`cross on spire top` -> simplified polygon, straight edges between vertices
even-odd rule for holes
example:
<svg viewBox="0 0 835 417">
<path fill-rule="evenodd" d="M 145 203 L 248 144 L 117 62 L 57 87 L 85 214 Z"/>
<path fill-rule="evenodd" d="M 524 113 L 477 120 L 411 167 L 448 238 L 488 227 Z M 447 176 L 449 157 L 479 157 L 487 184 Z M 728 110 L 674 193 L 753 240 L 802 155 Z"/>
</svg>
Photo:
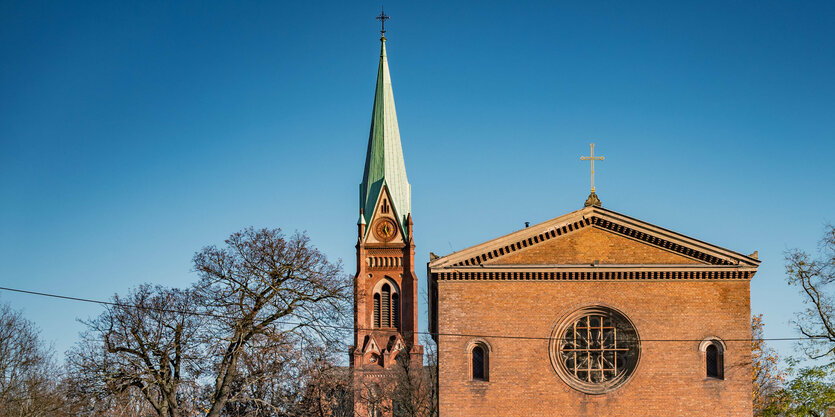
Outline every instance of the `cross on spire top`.
<svg viewBox="0 0 835 417">
<path fill-rule="evenodd" d="M 381 32 L 380 30 L 383 39 L 385 39 L 385 31 L 386 33 L 385 26 L 385 21 L 389 19 L 390 19 L 390 17 L 384 13 L 384 10 L 381 6 L 381 11 L 380 15 L 375 18 L 381 22 Z"/>
<path fill-rule="evenodd" d="M 590 143 L 590 156 L 586 157 L 581 155 L 581 160 L 586 161 L 586 160 L 590 161 L 591 173 L 591 191 L 589 196 L 585 203 L 585 207 L 592 206 L 601 206 L 602 204 L 596 194 L 595 189 L 594 176 L 595 172 L 594 165 L 595 160 L 603 161 L 606 158 L 602 156 L 595 157 L 594 152 L 595 143 Z"/>
</svg>

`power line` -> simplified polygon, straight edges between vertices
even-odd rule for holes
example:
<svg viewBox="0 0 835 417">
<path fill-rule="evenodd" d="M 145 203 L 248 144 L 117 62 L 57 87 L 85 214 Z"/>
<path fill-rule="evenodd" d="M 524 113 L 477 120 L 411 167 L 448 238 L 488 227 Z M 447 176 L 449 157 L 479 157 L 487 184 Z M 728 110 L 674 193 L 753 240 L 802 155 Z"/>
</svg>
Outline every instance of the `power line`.
<svg viewBox="0 0 835 417">
<path fill-rule="evenodd" d="M 34 291 L 5 287 L 0 287 L 0 290 L 38 296 L 117 307 L 198 316 L 235 320 L 237 317 L 205 312 L 170 309 L 99 300 Z M 492 335 L 486 335 L 459 333 L 439 333 L 435 334 L 431 332 L 420 331 L 416 332 L 402 332 L 406 334 L 421 334 L 454 337 L 483 338 L 525 340 L 554 340 L 557 338 L 536 336 Z M 346 330 L 355 330 L 353 327 L 319 323 L 315 325 L 308 325 L 299 322 L 275 321 L 274 324 L 282 325 L 327 328 Z M 765 338 L 756 340 L 771 341 L 795 341 L 821 339 L 827 339 L 827 336 L 806 336 L 800 337 Z M 704 339 L 640 339 L 640 342 L 700 342 Z M 726 342 L 751 342 L 755 339 L 721 339 Z M 356 330 L 370 331 L 378 330 L 373 328 L 356 328 Z"/>
<path fill-rule="evenodd" d="M 0 290 L 53 298 L 97 304 L 142 310 L 146 310 L 162 312 L 175 313 L 187 315 L 203 316 L 217 318 L 235 319 L 236 317 L 220 315 L 212 313 L 171 309 L 159 308 L 147 306 L 142 306 L 131 304 L 106 301 L 84 298 L 48 293 L 26 290 L 4 287 L 0 287 Z"/>
</svg>

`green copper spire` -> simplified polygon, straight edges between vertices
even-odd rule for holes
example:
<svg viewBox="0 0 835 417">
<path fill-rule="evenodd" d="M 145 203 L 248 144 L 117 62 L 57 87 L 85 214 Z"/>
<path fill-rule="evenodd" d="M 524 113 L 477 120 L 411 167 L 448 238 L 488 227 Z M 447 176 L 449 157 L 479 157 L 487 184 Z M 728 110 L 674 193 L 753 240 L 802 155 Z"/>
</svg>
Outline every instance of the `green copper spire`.
<svg viewBox="0 0 835 417">
<path fill-rule="evenodd" d="M 363 210 L 366 222 L 370 222 L 375 209 L 382 185 L 386 185 L 391 196 L 391 202 L 404 234 L 407 233 L 407 218 L 410 213 L 410 185 L 407 179 L 389 71 L 386 55 L 385 37 L 381 37 L 381 51 L 367 152 L 363 178 L 360 188 L 360 206 Z"/>
</svg>

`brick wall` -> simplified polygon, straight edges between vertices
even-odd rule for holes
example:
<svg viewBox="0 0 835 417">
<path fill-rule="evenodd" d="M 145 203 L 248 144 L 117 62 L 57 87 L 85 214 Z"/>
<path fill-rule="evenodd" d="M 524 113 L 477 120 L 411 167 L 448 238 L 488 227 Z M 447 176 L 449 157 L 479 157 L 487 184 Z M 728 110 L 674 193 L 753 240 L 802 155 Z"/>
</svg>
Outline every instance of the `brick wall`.
<svg viewBox="0 0 835 417">
<path fill-rule="evenodd" d="M 491 347 L 489 382 L 469 381 L 466 345 L 474 339 L 469 337 L 439 336 L 439 380 L 441 416 L 752 416 L 750 343 L 730 339 L 750 339 L 749 281 L 654 281 L 438 281 L 438 332 L 492 335 L 549 336 L 560 318 L 582 306 L 602 304 L 619 309 L 634 323 L 642 341 L 641 358 L 631 379 L 623 386 L 607 394 L 586 395 L 566 385 L 555 372 L 549 358 L 549 341 L 485 338 Z M 699 341 L 712 335 L 725 340 L 725 380 L 705 379 L 704 356 L 699 350 Z M 659 339 L 686 339 L 695 341 L 675 342 L 655 342 Z"/>
</svg>

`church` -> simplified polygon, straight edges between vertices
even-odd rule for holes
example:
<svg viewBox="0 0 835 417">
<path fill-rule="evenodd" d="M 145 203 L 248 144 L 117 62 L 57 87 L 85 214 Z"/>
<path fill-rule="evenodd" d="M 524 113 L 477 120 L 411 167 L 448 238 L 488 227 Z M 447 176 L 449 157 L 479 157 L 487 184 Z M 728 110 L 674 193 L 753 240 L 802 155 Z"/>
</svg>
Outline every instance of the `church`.
<svg viewBox="0 0 835 417">
<path fill-rule="evenodd" d="M 752 372 L 750 336 L 750 283 L 760 263 L 756 253 L 747 256 L 673 231 L 604 207 L 593 186 L 593 164 L 591 193 L 580 209 L 444 256 L 432 255 L 427 264 L 429 330 L 438 347 L 437 396 L 439 416 L 752 416 Z M 359 192 L 357 243 L 357 271 L 354 281 L 354 336 L 349 362 L 355 382 L 383 379 L 399 359 L 422 365 L 424 352 L 418 341 L 418 278 L 415 272 L 413 228 L 411 201 L 383 36 L 365 165 Z M 386 413 L 357 404 L 354 415 L 377 417 Z M 591 163 L 598 159 L 592 146 Z"/>
<path fill-rule="evenodd" d="M 428 262 L 430 330 L 438 344 L 440 416 L 500 415 L 505 416 L 752 416 L 752 381 L 749 285 L 759 263 L 755 255 L 746 256 L 604 208 L 593 194 L 583 208 Z"/>
</svg>

